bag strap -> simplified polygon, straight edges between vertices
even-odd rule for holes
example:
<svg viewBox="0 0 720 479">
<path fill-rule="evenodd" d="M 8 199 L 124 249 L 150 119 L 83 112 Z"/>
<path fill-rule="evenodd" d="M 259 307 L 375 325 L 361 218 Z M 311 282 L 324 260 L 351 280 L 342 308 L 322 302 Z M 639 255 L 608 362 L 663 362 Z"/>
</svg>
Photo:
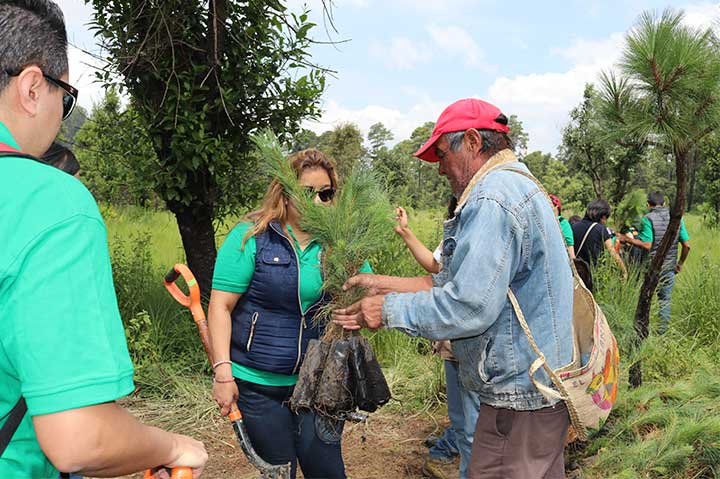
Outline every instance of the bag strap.
<svg viewBox="0 0 720 479">
<path fill-rule="evenodd" d="M 511 289 L 508 289 L 508 297 L 512 305 L 519 322 L 533 350 L 539 356 L 532 364 L 529 370 L 530 378 L 532 382 L 540 392 L 547 397 L 553 397 L 567 402 L 569 398 L 562 383 L 554 371 L 548 366 L 544 354 L 539 348 L 536 343 L 515 296 Z M 553 383 L 558 388 L 558 392 L 537 381 L 533 375 L 542 367 L 545 371 Z"/>
<path fill-rule="evenodd" d="M 548 193 L 538 179 L 530 173 L 523 170 L 516 168 L 510 167 L 508 168 L 500 168 L 503 170 L 510 171 L 521 175 L 531 180 L 545 196 L 550 205 L 553 211 L 555 207 Z M 565 248 L 569 261 L 572 271 L 574 276 L 579 276 L 577 271 L 570 255 L 569 251 Z M 562 229 L 559 222 L 557 215 L 553 215 L 555 219 L 557 225 L 562 235 Z"/>
<path fill-rule="evenodd" d="M 577 251 L 577 254 L 579 254 L 583 247 L 587 238 L 592 230 L 592 229 L 599 223 L 595 222 L 591 224 L 591 225 L 586 232 Z"/>
<path fill-rule="evenodd" d="M 9 414 L 5 422 L 0 430 L 0 458 L 9 444 L 13 436 L 14 435 L 27 411 L 27 407 L 25 399 L 21 396 Z"/>
<path fill-rule="evenodd" d="M 28 154 L 24 153 L 17 149 L 7 144 L 0 142 L 0 157 L 15 157 L 28 159 L 36 161 L 44 164 L 48 164 L 45 161 Z"/>
</svg>

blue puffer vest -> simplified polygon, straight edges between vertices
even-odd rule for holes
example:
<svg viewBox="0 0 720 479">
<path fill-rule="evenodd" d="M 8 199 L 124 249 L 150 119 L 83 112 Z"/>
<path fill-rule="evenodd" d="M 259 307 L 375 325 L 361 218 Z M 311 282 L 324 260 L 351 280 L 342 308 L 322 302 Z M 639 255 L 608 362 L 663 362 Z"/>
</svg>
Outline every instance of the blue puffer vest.
<svg viewBox="0 0 720 479">
<path fill-rule="evenodd" d="M 310 339 L 318 339 L 321 333 L 320 328 L 314 324 L 314 317 L 320 306 L 326 301 L 324 296 L 310 307 L 306 313 L 302 314 L 299 293 L 299 262 L 295 251 L 279 223 L 272 222 L 266 231 L 255 236 L 256 244 L 255 270 L 249 288 L 241 297 L 232 313 L 231 358 L 233 362 L 258 370 L 287 375 L 298 373 Z"/>
</svg>

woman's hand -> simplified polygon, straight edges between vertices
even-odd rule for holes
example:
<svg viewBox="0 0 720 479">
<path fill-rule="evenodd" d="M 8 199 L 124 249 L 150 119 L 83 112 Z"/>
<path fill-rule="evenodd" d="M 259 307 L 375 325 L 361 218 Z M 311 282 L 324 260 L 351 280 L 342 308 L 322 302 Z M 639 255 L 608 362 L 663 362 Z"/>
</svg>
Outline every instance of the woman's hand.
<svg viewBox="0 0 720 479">
<path fill-rule="evenodd" d="M 225 416 L 229 414 L 231 406 L 237 401 L 239 393 L 235 380 L 227 383 L 221 382 L 213 382 L 213 397 L 221 410 L 221 415 Z"/>
<path fill-rule="evenodd" d="M 408 218 L 406 210 L 401 207 L 395 209 L 396 215 L 396 220 L 397 224 L 394 229 L 397 234 L 402 235 L 408 228 Z"/>
</svg>

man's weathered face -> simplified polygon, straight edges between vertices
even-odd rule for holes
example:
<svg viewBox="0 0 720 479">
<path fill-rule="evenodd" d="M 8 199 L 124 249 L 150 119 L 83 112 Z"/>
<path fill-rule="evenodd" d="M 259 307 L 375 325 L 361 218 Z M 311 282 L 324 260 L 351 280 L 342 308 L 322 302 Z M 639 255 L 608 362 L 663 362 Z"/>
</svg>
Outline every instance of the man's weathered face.
<svg viewBox="0 0 720 479">
<path fill-rule="evenodd" d="M 447 177 L 451 185 L 453 193 L 459 198 L 476 172 L 472 170 L 471 154 L 470 156 L 465 139 L 464 139 L 460 148 L 458 151 L 452 151 L 445 135 L 442 135 L 434 146 L 437 157 L 440 158 L 438 174 Z"/>
</svg>

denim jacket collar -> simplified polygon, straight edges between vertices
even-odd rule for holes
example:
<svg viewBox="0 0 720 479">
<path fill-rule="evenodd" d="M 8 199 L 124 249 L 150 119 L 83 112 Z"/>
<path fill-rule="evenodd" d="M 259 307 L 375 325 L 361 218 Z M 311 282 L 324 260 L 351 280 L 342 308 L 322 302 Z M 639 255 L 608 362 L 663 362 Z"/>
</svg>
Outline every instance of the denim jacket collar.
<svg viewBox="0 0 720 479">
<path fill-rule="evenodd" d="M 489 159 L 474 175 L 460 197 L 455 211 L 456 215 L 462 208 L 476 184 L 485 176 L 492 171 L 506 164 L 517 162 L 518 160 L 513 151 L 509 149 L 505 149 L 498 152 Z"/>
</svg>

